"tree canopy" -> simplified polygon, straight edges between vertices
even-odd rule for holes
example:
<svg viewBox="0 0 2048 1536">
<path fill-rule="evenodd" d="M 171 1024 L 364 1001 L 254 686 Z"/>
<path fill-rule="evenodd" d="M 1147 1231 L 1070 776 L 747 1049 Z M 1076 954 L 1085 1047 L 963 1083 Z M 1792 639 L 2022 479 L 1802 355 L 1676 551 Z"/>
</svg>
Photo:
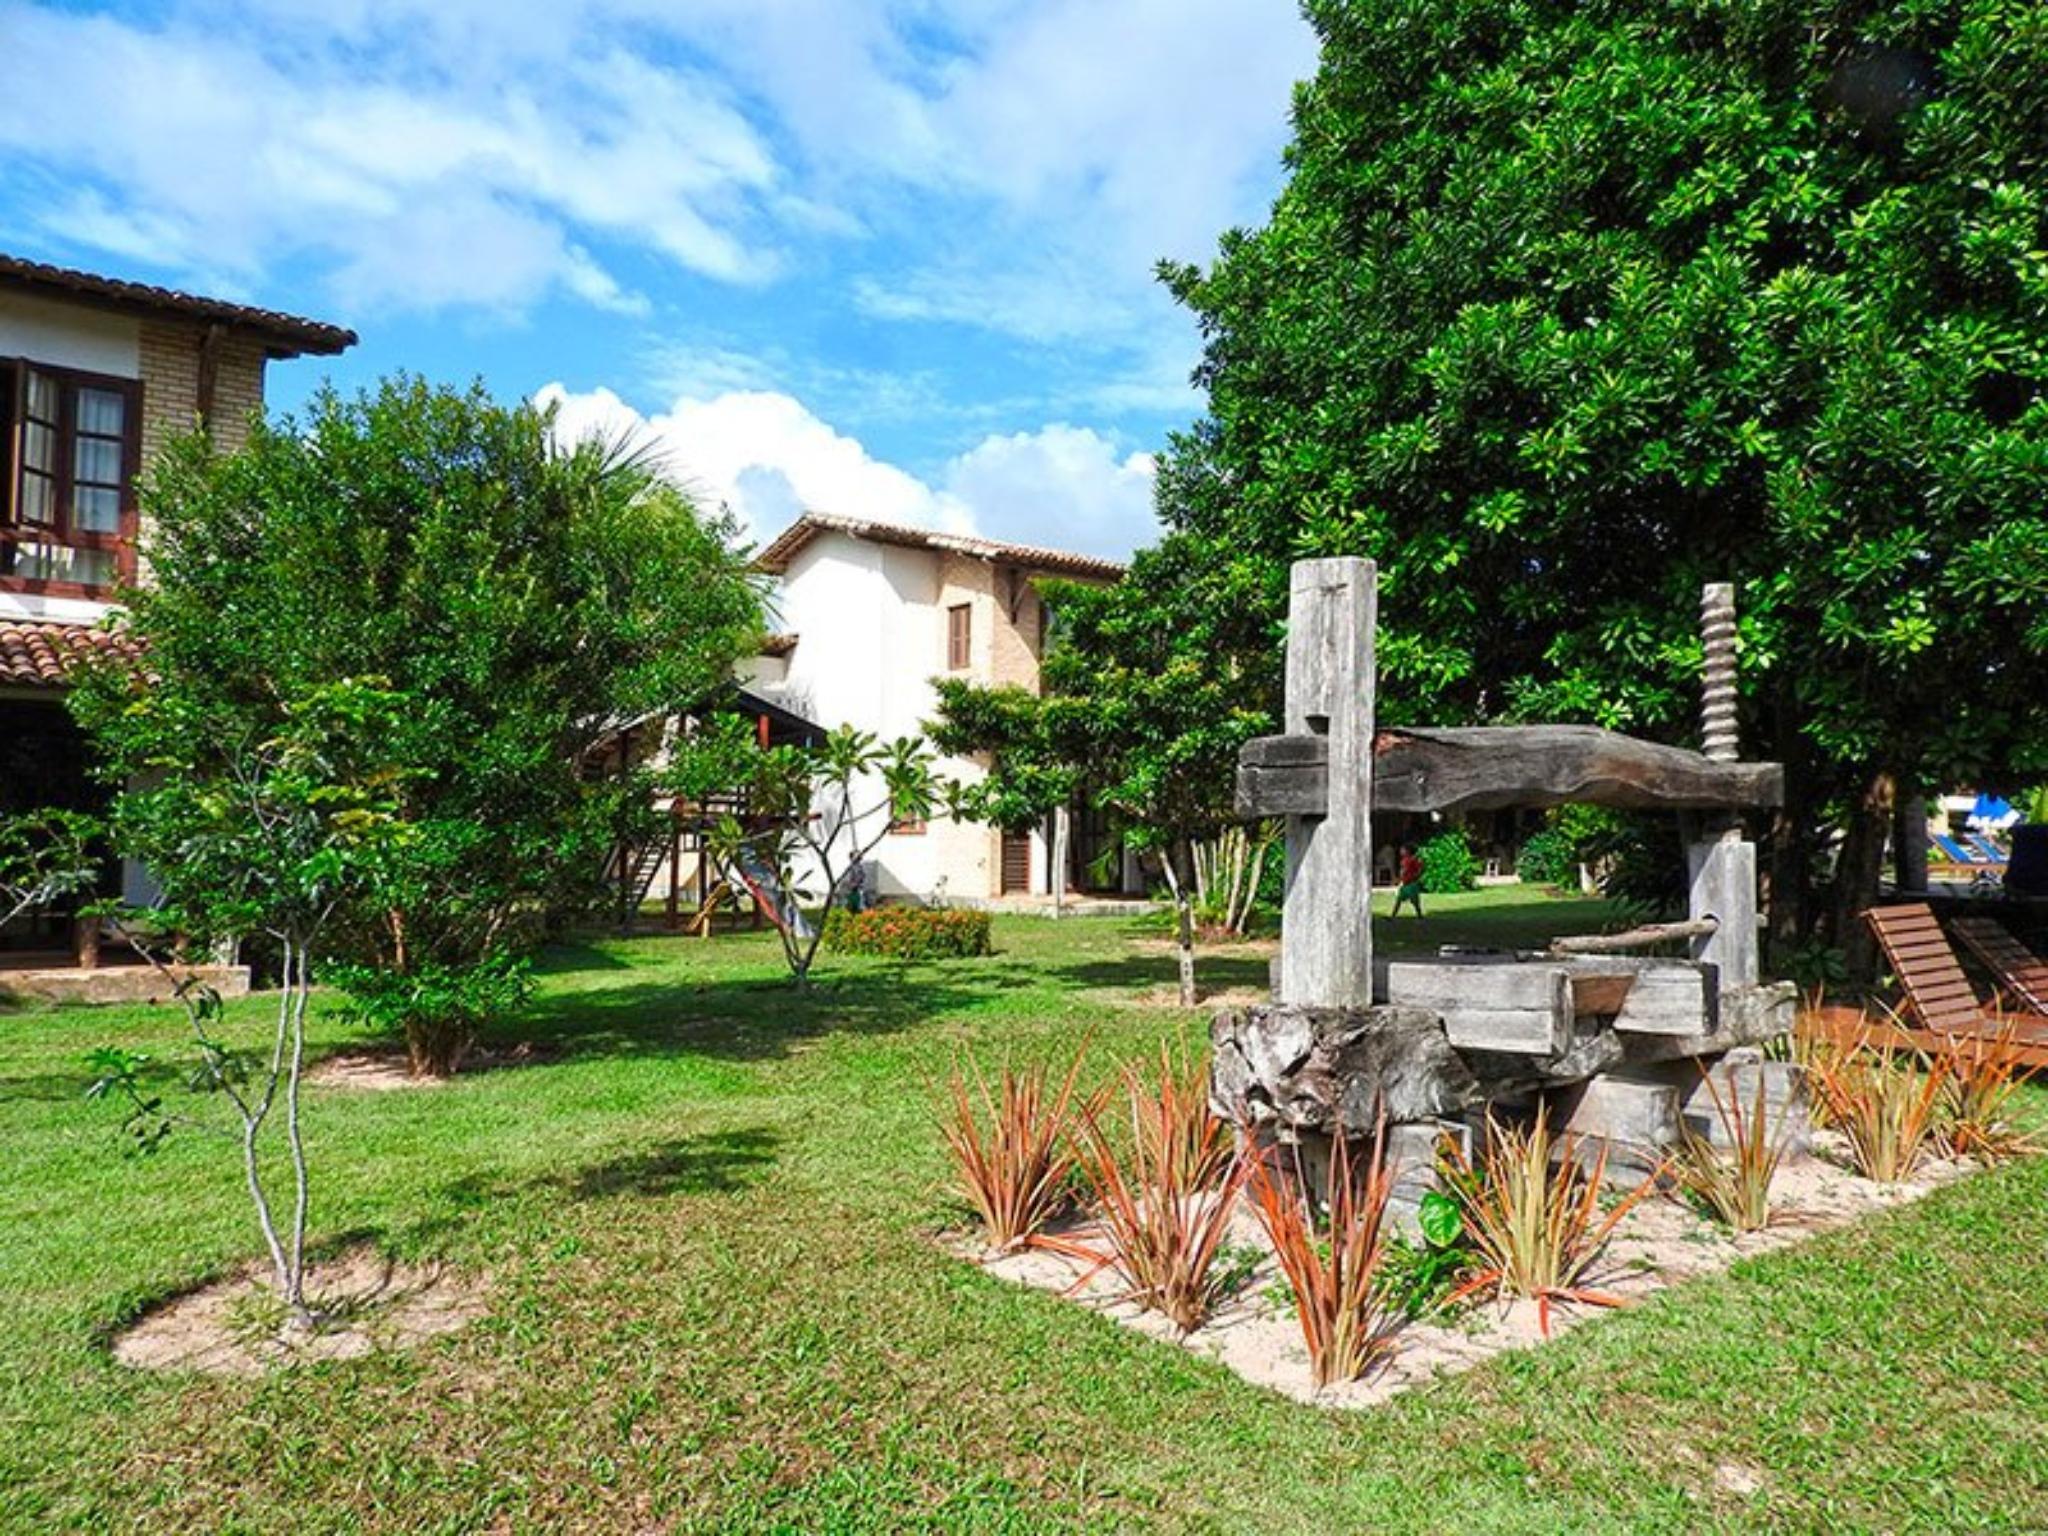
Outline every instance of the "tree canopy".
<svg viewBox="0 0 2048 1536">
<path fill-rule="evenodd" d="M 376 1015 L 406 1026 L 420 1066 L 447 1070 L 483 997 L 504 996 L 505 961 L 529 943 L 540 921 L 594 898 L 608 852 L 648 793 L 640 776 L 592 771 L 591 755 L 626 723 L 693 710 L 729 685 L 733 663 L 760 634 L 761 600 L 727 524 L 702 516 L 648 463 L 616 445 L 556 443 L 547 413 L 403 377 L 353 399 L 322 392 L 303 418 L 258 427 L 243 450 L 223 456 L 199 436 L 174 444 L 145 485 L 147 586 L 129 595 L 127 624 L 146 647 L 148 678 L 106 668 L 76 689 L 74 703 L 125 791 L 117 805 L 117 835 L 145 861 L 170 861 L 172 825 L 151 808 L 168 784 L 207 785 L 339 679 L 361 679 L 398 703 L 377 715 L 375 753 L 386 768 L 404 836 L 387 842 L 367 892 L 338 917 L 326 957 L 359 965 L 338 975 Z"/>
<path fill-rule="evenodd" d="M 1575 719 L 1677 740 L 1693 731 L 1700 653 L 1695 614 L 1704 581 L 1738 581 L 1747 749 L 1788 761 L 1797 817 L 1850 795 L 1881 811 L 1886 789 L 2014 779 L 2048 765 L 2048 10 L 2021 0 L 1890 3 L 1460 0 L 1309 0 L 1322 62 L 1296 97 L 1288 183 L 1264 228 L 1228 235 L 1213 265 L 1163 273 L 1203 326 L 1209 413 L 1163 459 L 1160 506 L 1171 530 L 1238 564 L 1262 614 L 1283 613 L 1290 558 L 1355 552 L 1381 562 L 1381 710 L 1390 720 Z M 1867 837 L 1851 878 L 1875 875 Z"/>
</svg>

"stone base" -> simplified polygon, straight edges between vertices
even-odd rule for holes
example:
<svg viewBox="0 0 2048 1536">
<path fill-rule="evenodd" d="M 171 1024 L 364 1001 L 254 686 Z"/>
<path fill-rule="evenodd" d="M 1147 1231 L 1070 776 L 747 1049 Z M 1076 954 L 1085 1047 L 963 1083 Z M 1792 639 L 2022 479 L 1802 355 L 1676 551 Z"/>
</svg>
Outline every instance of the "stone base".
<svg viewBox="0 0 2048 1536">
<path fill-rule="evenodd" d="M 0 999 L 16 1002 L 37 1002 L 61 1005 L 80 1004 L 155 1003 L 172 1000 L 171 986 L 162 973 L 147 965 L 0 970 Z M 250 990 L 251 976 L 248 966 L 173 967 L 177 977 L 196 976 L 228 999 L 246 996 Z"/>
</svg>

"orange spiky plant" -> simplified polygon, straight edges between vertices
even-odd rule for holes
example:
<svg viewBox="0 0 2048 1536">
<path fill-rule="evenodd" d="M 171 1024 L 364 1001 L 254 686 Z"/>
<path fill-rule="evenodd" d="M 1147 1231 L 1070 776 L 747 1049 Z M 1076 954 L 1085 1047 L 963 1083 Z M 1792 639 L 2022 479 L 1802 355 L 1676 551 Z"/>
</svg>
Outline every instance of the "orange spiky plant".
<svg viewBox="0 0 2048 1536">
<path fill-rule="evenodd" d="M 1091 1102 L 1077 1116 L 1075 1157 L 1098 1227 L 1098 1243 L 1048 1236 L 1040 1245 L 1085 1260 L 1090 1267 L 1081 1284 L 1105 1267 L 1114 1271 L 1126 1286 L 1125 1296 L 1143 1308 L 1159 1311 L 1185 1333 L 1205 1322 L 1216 1300 L 1215 1258 L 1223 1242 L 1246 1174 L 1229 1127 L 1211 1112 L 1207 1098 L 1207 1068 L 1198 1058 L 1176 1063 L 1170 1050 L 1163 1047 L 1157 1081 L 1131 1066 L 1121 1078 L 1122 1123 L 1112 1133 L 1108 1106 Z"/>
<path fill-rule="evenodd" d="M 1320 1229 L 1297 1147 L 1290 1169 L 1273 1170 L 1266 1158 L 1248 1157 L 1248 1189 L 1257 1215 L 1290 1286 L 1317 1388 L 1363 1378 L 1388 1357 L 1402 1314 L 1389 1300 L 1384 1280 L 1387 1211 L 1394 1175 L 1386 1161 L 1383 1122 L 1370 1159 L 1361 1169 L 1353 1164 L 1349 1141 L 1340 1133 L 1332 1142 L 1323 1197 L 1326 1225 Z"/>
<path fill-rule="evenodd" d="M 964 1073 L 956 1063 L 940 1113 L 941 1130 L 951 1157 L 957 1188 L 977 1210 L 989 1248 L 1010 1252 L 1032 1241 L 1065 1201 L 1075 1165 L 1070 1143 L 1078 1115 L 1088 1104 L 1078 1096 L 1077 1085 L 1085 1053 L 1078 1053 L 1056 1085 L 1043 1064 L 1015 1070 L 1006 1060 L 993 1085 L 971 1058 Z"/>
<path fill-rule="evenodd" d="M 1453 1293 L 1453 1300 L 1488 1291 L 1501 1297 L 1536 1299 L 1541 1332 L 1549 1335 L 1551 1304 L 1561 1301 L 1620 1307 L 1625 1299 L 1587 1284 L 1588 1277 L 1618 1223 L 1661 1181 L 1662 1165 L 1603 1215 L 1598 1204 L 1609 1155 L 1604 1143 L 1588 1168 L 1580 1159 L 1578 1137 L 1552 1137 L 1547 1106 L 1539 1106 L 1533 1121 L 1523 1130 L 1488 1117 L 1486 1145 L 1476 1166 L 1455 1144 L 1446 1143 L 1440 1169 L 1448 1193 L 1458 1203 L 1479 1262 L 1473 1275 Z"/>
<path fill-rule="evenodd" d="M 1770 1132 L 1767 1083 L 1759 1071 L 1754 1104 L 1744 1105 L 1738 1081 L 1732 1075 L 1725 1101 L 1710 1071 L 1702 1076 L 1725 1134 L 1726 1148 L 1695 1132 L 1689 1124 L 1682 1126 L 1683 1142 L 1678 1165 L 1678 1179 L 1722 1221 L 1738 1233 L 1762 1230 L 1771 1220 L 1770 1190 L 1791 1141 L 1792 1121 L 1790 1105 L 1781 1111 L 1777 1133 Z"/>
<path fill-rule="evenodd" d="M 1990 1163 L 2028 1155 L 2041 1149 L 2037 1138 L 2014 1124 L 2010 1116 L 2011 1101 L 2021 1086 L 2041 1070 L 2023 1062 L 2017 1020 L 2001 1014 L 1996 1032 L 1989 1036 L 1954 1037 L 1945 1045 L 1945 1095 L 1939 1136 L 1950 1153 Z"/>
<path fill-rule="evenodd" d="M 1951 1067 L 1944 1056 L 1929 1057 L 1865 1035 L 1853 1047 L 1815 1057 L 1808 1069 L 1829 1124 L 1844 1136 L 1855 1171 L 1875 1182 L 1890 1183 L 1908 1179 L 1935 1145 Z"/>
</svg>

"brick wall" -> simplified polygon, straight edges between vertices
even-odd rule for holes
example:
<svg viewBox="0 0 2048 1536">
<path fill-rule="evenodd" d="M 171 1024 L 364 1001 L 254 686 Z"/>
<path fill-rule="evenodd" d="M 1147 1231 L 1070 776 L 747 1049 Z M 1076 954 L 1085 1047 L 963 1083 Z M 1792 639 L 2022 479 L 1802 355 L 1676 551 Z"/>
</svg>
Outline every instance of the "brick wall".
<svg viewBox="0 0 2048 1536">
<path fill-rule="evenodd" d="M 144 322 L 140 336 L 140 371 L 143 389 L 142 453 L 145 467 L 173 436 L 190 431 L 201 423 L 201 366 L 204 326 L 172 321 Z M 221 334 L 215 344 L 213 398 L 209 423 L 220 446 L 232 450 L 246 440 L 249 417 L 263 405 L 265 354 L 260 340 L 230 330 Z"/>
</svg>

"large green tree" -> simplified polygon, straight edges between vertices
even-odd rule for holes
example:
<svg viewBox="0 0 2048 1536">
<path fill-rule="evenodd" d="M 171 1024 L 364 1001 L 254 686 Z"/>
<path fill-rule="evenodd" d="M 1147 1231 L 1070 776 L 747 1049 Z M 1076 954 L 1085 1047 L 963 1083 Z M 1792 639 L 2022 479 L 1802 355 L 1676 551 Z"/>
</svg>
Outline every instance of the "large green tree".
<svg viewBox="0 0 2048 1536">
<path fill-rule="evenodd" d="M 1297 94 L 1289 180 L 1264 228 L 1228 235 L 1214 264 L 1164 273 L 1204 329 L 1208 416 L 1174 443 L 1162 466 L 1161 506 L 1171 529 L 1240 564 L 1263 612 L 1282 612 L 1287 560 L 1304 554 L 1367 553 L 1382 563 L 1382 709 L 1391 719 L 1578 718 L 1674 740 L 1694 731 L 1701 583 L 1739 582 L 1746 746 L 1789 763 L 1792 799 L 1773 845 L 1779 924 L 1790 933 L 1808 885 L 1801 828 L 1833 816 L 1848 827 L 1835 908 L 1838 939 L 1875 883 L 1886 814 L 1896 793 L 2037 773 L 2048 756 L 2048 10 L 2036 0 L 1835 0 L 1308 0 L 1321 66 Z"/>
<path fill-rule="evenodd" d="M 338 679 L 368 679 L 401 703 L 378 717 L 376 755 L 387 767 L 402 837 L 391 839 L 323 934 L 321 960 L 373 1016 L 405 1030 L 417 1070 L 451 1071 L 481 1013 L 516 992 L 514 963 L 546 919 L 596 900 L 607 853 L 651 799 L 645 774 L 595 769 L 596 756 L 624 725 L 696 710 L 729 685 L 733 663 L 760 634 L 760 596 L 725 523 L 701 516 L 650 463 L 613 443 L 558 443 L 547 412 L 400 377 L 356 398 L 321 393 L 303 418 L 257 427 L 243 450 L 221 455 L 199 436 L 175 445 L 145 486 L 147 585 L 128 597 L 127 626 L 144 645 L 146 676 L 109 668 L 85 680 L 73 698 L 119 784 L 115 828 L 144 859 L 171 855 L 149 841 L 166 823 L 149 810 L 167 782 L 211 783 Z"/>
</svg>

